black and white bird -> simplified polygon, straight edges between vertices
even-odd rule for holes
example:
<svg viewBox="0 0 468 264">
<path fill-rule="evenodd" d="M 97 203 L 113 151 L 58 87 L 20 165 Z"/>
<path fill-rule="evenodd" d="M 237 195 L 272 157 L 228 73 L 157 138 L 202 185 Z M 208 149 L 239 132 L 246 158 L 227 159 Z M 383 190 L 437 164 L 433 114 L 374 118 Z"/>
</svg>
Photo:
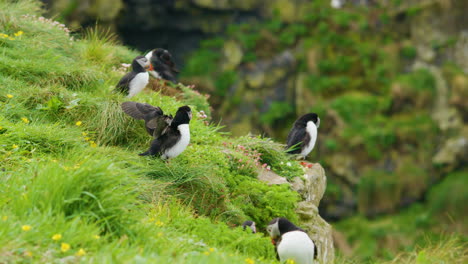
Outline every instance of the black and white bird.
<svg viewBox="0 0 468 264">
<path fill-rule="evenodd" d="M 131 67 L 132 65 L 132 71 L 123 76 L 116 86 L 116 90 L 117 90 L 127 95 L 128 99 L 134 96 L 140 92 L 145 88 L 149 81 L 149 75 L 147 71 L 150 67 L 150 64 L 148 59 L 142 56 L 137 56 L 132 62 Z"/>
<path fill-rule="evenodd" d="M 124 112 L 134 118 L 145 121 L 145 128 L 150 135 L 154 137 L 150 147 L 146 152 L 139 154 L 141 156 L 159 156 L 163 159 L 168 159 L 176 157 L 184 151 L 190 142 L 190 136 L 189 123 L 192 117 L 192 113 L 189 106 L 182 106 L 177 111 L 174 118 L 170 115 L 165 115 L 161 108 L 152 106 L 152 105 L 134 102 L 124 102 L 121 106 Z"/>
<path fill-rule="evenodd" d="M 256 223 L 254 221 L 248 220 L 246 221 L 242 224 L 242 227 L 244 231 L 245 231 L 248 226 L 251 229 L 252 233 L 256 233 L 256 225 L 255 227 Z"/>
<path fill-rule="evenodd" d="M 281 263 L 285 263 L 288 259 L 293 261 L 297 264 L 312 264 L 317 255 L 315 244 L 309 237 L 305 231 L 295 225 L 285 218 L 275 218 L 267 225 L 267 231 L 272 239 L 273 244 L 275 244 L 276 250 Z"/>
<path fill-rule="evenodd" d="M 302 116 L 298 119 L 294 123 L 293 127 L 289 133 L 287 139 L 287 144 L 286 148 L 290 154 L 297 154 L 304 159 L 313 149 L 315 145 L 317 138 L 317 130 L 320 125 L 320 119 L 316 113 L 309 113 Z"/>
<path fill-rule="evenodd" d="M 167 80 L 176 83 L 176 76 L 179 71 L 176 67 L 172 59 L 172 55 L 166 49 L 157 48 L 147 53 L 145 57 L 150 61 L 152 68 L 149 73 L 155 78 Z"/>
</svg>

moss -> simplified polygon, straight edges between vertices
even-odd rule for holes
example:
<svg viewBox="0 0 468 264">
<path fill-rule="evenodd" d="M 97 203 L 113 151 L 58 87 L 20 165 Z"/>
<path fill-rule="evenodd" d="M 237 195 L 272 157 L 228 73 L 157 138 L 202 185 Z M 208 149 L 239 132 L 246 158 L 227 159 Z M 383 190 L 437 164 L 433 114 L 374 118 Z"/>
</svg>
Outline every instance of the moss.
<svg viewBox="0 0 468 264">
<path fill-rule="evenodd" d="M 400 204 L 406 205 L 414 202 L 421 199 L 428 188 L 430 184 L 431 172 L 421 164 L 419 164 L 415 159 L 404 159 L 403 157 L 399 157 L 397 161 L 398 165 L 397 170 L 396 168 L 395 173 L 399 178 L 399 183 L 401 190 L 401 195 Z"/>
<path fill-rule="evenodd" d="M 356 122 L 356 119 L 362 119 L 386 110 L 390 104 L 389 100 L 385 98 L 375 96 L 370 94 L 355 92 L 341 95 L 332 101 L 331 107 L 335 109 L 346 122 L 352 123 Z"/>
<path fill-rule="evenodd" d="M 358 185 L 358 208 L 359 212 L 365 215 L 372 216 L 385 212 L 393 212 L 398 206 L 401 193 L 398 182 L 399 178 L 397 176 L 384 171 L 372 170 L 368 170 L 362 176 Z"/>
<path fill-rule="evenodd" d="M 285 102 L 272 102 L 268 111 L 264 113 L 261 114 L 260 119 L 262 123 L 271 125 L 275 122 L 283 118 L 289 114 L 292 113 L 293 109 L 292 109 L 291 105 Z"/>
<path fill-rule="evenodd" d="M 220 57 L 219 53 L 208 49 L 204 49 L 198 51 L 193 54 L 187 62 L 184 68 L 183 76 L 188 76 L 205 75 L 211 73 L 216 72 L 217 68 L 216 64 Z"/>
<path fill-rule="evenodd" d="M 401 48 L 400 55 L 406 59 L 412 59 L 416 58 L 417 54 L 417 50 L 416 49 L 414 46 L 407 45 Z"/>
<path fill-rule="evenodd" d="M 431 96 L 435 91 L 435 79 L 429 71 L 425 69 L 420 69 L 405 75 L 399 76 L 398 80 L 404 84 L 410 89 L 414 91 L 419 92 L 427 91 L 431 93 Z"/>
<path fill-rule="evenodd" d="M 468 216 L 466 209 L 466 201 L 468 201 L 468 195 L 465 190 L 468 188 L 468 171 L 462 169 L 462 171 L 451 173 L 444 178 L 440 183 L 431 189 L 428 198 L 430 209 L 433 214 L 447 217 L 456 218 L 455 221 L 466 221 Z"/>
</svg>

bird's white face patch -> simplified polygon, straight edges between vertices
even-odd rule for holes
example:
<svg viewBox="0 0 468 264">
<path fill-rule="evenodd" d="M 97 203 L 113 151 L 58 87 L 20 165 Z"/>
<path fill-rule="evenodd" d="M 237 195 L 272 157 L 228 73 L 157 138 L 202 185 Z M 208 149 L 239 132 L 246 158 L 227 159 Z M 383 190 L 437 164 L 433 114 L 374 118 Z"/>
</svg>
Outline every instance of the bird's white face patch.
<svg viewBox="0 0 468 264">
<path fill-rule="evenodd" d="M 275 238 L 280 236 L 279 228 L 278 225 L 278 221 L 276 221 L 276 222 L 268 226 L 267 227 L 267 231 L 270 235 L 270 237 Z"/>
<path fill-rule="evenodd" d="M 190 111 L 187 113 L 190 120 L 192 119 L 192 112 Z"/>
<path fill-rule="evenodd" d="M 317 119 L 316 127 L 319 128 L 320 124 L 320 119 L 318 116 Z"/>
<path fill-rule="evenodd" d="M 256 234 L 256 226 L 254 221 L 250 227 L 254 234 L 255 232 Z"/>
<path fill-rule="evenodd" d="M 148 59 L 146 58 L 139 58 L 141 59 L 137 59 L 137 61 L 142 67 L 146 69 L 148 68 L 150 64 Z"/>
<path fill-rule="evenodd" d="M 149 52 L 144 56 L 148 59 L 146 60 L 150 60 L 152 56 L 153 52 L 154 51 L 151 51 Z"/>
</svg>

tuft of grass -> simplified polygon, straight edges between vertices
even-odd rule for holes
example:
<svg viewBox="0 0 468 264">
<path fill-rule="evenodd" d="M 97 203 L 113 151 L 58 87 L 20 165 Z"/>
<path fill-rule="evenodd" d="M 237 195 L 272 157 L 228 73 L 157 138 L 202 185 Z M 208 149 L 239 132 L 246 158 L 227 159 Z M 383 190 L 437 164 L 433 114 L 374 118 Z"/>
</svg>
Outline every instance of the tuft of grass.
<svg viewBox="0 0 468 264">
<path fill-rule="evenodd" d="M 448 237 L 436 243 L 432 243 L 429 245 L 418 249 L 412 252 L 404 253 L 397 256 L 394 260 L 386 263 L 396 263 L 400 264 L 421 263 L 427 264 L 438 263 L 447 263 L 460 264 L 468 262 L 468 244 L 455 237 Z"/>
</svg>

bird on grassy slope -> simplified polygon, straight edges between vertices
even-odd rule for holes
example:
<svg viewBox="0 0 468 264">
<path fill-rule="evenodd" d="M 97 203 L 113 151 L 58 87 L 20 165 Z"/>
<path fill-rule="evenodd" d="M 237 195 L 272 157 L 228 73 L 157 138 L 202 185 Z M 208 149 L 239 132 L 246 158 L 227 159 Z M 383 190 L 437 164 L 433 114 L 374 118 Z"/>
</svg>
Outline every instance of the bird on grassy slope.
<svg viewBox="0 0 468 264">
<path fill-rule="evenodd" d="M 302 116 L 298 119 L 294 123 L 293 127 L 289 133 L 287 139 L 287 144 L 286 148 L 288 153 L 293 154 L 297 154 L 304 159 L 311 152 L 315 145 L 317 138 L 317 130 L 320 125 L 320 119 L 316 113 L 309 113 Z"/>
<path fill-rule="evenodd" d="M 295 225 L 285 218 L 275 218 L 267 225 L 267 231 L 272 239 L 273 244 L 275 245 L 276 251 L 281 263 L 285 263 L 288 259 L 293 261 L 297 264 L 312 264 L 317 255 L 315 244 L 309 237 L 305 231 Z"/>
<path fill-rule="evenodd" d="M 190 142 L 190 138 L 189 123 L 192 117 L 191 107 L 185 106 L 180 107 L 177 111 L 174 118 L 170 115 L 165 115 L 161 108 L 152 106 L 152 105 L 134 102 L 124 102 L 121 106 L 124 112 L 134 118 L 145 121 L 145 128 L 150 135 L 154 137 L 149 149 L 145 152 L 138 155 L 143 156 L 161 156 L 162 159 L 167 159 L 176 157 L 184 151 Z"/>
<path fill-rule="evenodd" d="M 132 66 L 132 71 L 124 75 L 121 79 L 116 86 L 116 90 L 125 94 L 130 98 L 134 96 L 143 90 L 149 81 L 149 75 L 147 71 L 150 67 L 150 64 L 148 59 L 142 56 L 138 56 L 133 59 L 131 66 Z"/>
<path fill-rule="evenodd" d="M 252 231 L 252 233 L 256 233 L 256 229 L 255 222 L 253 221 L 248 220 L 246 221 L 242 224 L 242 227 L 244 231 L 245 231 L 248 226 Z"/>
<path fill-rule="evenodd" d="M 155 78 L 167 80 L 176 83 L 176 74 L 180 72 L 176 67 L 172 59 L 172 55 L 165 49 L 157 48 L 147 53 L 145 57 L 150 61 L 152 68 L 149 73 Z"/>
</svg>

